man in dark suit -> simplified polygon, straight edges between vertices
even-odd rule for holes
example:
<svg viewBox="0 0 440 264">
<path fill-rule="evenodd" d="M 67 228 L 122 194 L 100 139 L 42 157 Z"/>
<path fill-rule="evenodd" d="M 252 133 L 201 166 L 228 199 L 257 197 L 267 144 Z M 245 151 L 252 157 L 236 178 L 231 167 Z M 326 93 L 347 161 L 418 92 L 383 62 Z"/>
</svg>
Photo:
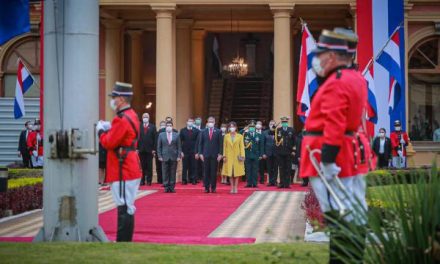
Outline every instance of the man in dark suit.
<svg viewBox="0 0 440 264">
<path fill-rule="evenodd" d="M 218 162 L 222 159 L 223 145 L 222 138 L 222 134 L 220 130 L 214 127 L 215 123 L 215 117 L 209 117 L 206 129 L 202 131 L 199 137 L 198 152 L 200 159 L 203 163 L 204 171 L 204 181 L 205 193 L 213 192 L 214 193 L 216 192 L 216 188 L 217 172 Z"/>
<path fill-rule="evenodd" d="M 180 137 L 182 145 L 183 156 L 182 158 L 183 162 L 182 175 L 182 182 L 185 186 L 189 182 L 195 185 L 196 183 L 196 162 L 195 158 L 197 137 L 198 137 L 199 131 L 198 129 L 194 128 L 194 118 L 188 118 L 186 127 L 180 130 Z"/>
<path fill-rule="evenodd" d="M 373 144 L 373 150 L 377 156 L 378 158 L 378 167 L 381 168 L 388 168 L 389 164 L 390 161 L 392 157 L 391 154 L 391 142 L 390 138 L 386 137 L 386 132 L 385 128 L 380 128 L 379 131 L 379 136 L 374 139 Z"/>
<path fill-rule="evenodd" d="M 203 176 L 204 171 L 203 170 L 203 163 L 199 158 L 198 152 L 198 148 L 200 140 L 200 138 L 199 138 L 201 134 L 200 132 L 203 131 L 204 127 L 202 125 L 202 121 L 201 117 L 196 117 L 194 127 L 199 130 L 198 138 L 197 138 L 195 150 L 196 168 L 195 167 L 196 183 L 197 183 L 203 180 L 204 177 Z"/>
<path fill-rule="evenodd" d="M 263 157 L 259 161 L 258 173 L 259 175 L 259 182 L 260 184 L 264 184 L 265 183 L 265 179 L 266 163 Z M 261 156 L 264 156 L 265 138 L 263 134 L 263 126 L 262 121 L 257 121 L 256 124 L 255 129 L 256 127 L 256 133 L 262 137 L 260 137 L 262 141 L 261 143 L 262 145 L 262 149 Z"/>
<path fill-rule="evenodd" d="M 26 121 L 25 124 L 25 130 L 21 131 L 19 138 L 18 151 L 18 156 L 22 156 L 23 166 L 26 168 L 33 168 L 30 155 L 27 145 L 27 141 L 29 133 L 32 131 L 32 125 L 30 121 Z"/>
<path fill-rule="evenodd" d="M 289 118 L 284 116 L 285 117 L 281 117 L 281 126 L 274 129 L 271 133 L 274 137 L 275 143 L 275 153 L 280 171 L 280 183 L 279 188 L 290 188 L 290 179 L 292 164 L 292 160 L 294 156 L 295 137 L 295 133 L 292 127 L 288 127 L 288 122 Z"/>
<path fill-rule="evenodd" d="M 277 184 L 278 172 L 278 168 L 274 151 L 275 142 L 274 140 L 274 136 L 269 133 L 272 128 L 274 129 L 275 125 L 275 121 L 271 120 L 269 124 L 269 129 L 265 130 L 263 133 L 264 138 L 265 142 L 264 153 L 263 158 L 266 162 L 267 169 L 269 176 L 268 185 L 266 186 L 276 186 Z"/>
<path fill-rule="evenodd" d="M 140 129 L 140 133 L 138 143 L 138 151 L 141 163 L 142 170 L 143 174 L 140 185 L 145 185 L 145 181 L 147 185 L 151 185 L 152 181 L 153 172 L 152 167 L 153 169 L 153 157 L 156 151 L 156 136 L 157 132 L 154 124 L 149 123 L 149 113 L 144 113 L 142 117 L 142 121 Z"/>
<path fill-rule="evenodd" d="M 162 163 L 163 182 L 165 190 L 165 192 L 172 193 L 176 192 L 175 191 L 176 176 L 177 164 L 180 160 L 182 151 L 180 138 L 178 133 L 173 130 L 173 123 L 169 120 L 166 124 L 166 131 L 160 134 L 158 138 L 157 146 L 158 152 L 157 151 L 158 158 Z"/>
</svg>

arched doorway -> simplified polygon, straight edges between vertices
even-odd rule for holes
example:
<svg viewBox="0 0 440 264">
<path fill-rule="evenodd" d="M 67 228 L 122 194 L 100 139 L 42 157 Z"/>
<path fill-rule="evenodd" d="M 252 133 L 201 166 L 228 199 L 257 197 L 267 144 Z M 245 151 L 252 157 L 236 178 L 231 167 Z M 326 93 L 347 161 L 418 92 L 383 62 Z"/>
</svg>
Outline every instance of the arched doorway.
<svg viewBox="0 0 440 264">
<path fill-rule="evenodd" d="M 18 40 L 5 51 L 5 55 L 0 63 L 0 97 L 15 97 L 15 89 L 17 77 L 17 63 L 19 57 L 31 73 L 38 83 L 39 82 L 40 66 L 40 40 L 39 36 L 33 35 L 29 35 Z M 39 87 L 35 84 L 23 95 L 26 97 L 39 97 L 40 95 Z"/>
<path fill-rule="evenodd" d="M 433 36 L 424 39 L 415 45 L 411 50 L 409 54 L 409 72 L 408 76 L 409 98 L 409 126 L 410 138 L 415 141 L 440 141 L 440 137 L 436 140 L 434 134 L 440 134 L 440 36 Z"/>
</svg>

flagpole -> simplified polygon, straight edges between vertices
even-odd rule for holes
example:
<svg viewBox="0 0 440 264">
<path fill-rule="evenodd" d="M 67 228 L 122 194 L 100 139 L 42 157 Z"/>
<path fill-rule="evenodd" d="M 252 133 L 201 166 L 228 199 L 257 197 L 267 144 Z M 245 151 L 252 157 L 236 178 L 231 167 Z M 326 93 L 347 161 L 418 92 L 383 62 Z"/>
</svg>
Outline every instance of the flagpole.
<svg viewBox="0 0 440 264">
<path fill-rule="evenodd" d="M 384 51 L 384 50 L 388 44 L 391 40 L 393 36 L 403 25 L 403 20 L 396 28 L 392 33 L 386 42 L 379 51 L 377 55 L 372 57 L 367 64 L 362 73 L 363 77 L 369 69 L 373 63 L 375 61 L 381 56 Z"/>
</svg>

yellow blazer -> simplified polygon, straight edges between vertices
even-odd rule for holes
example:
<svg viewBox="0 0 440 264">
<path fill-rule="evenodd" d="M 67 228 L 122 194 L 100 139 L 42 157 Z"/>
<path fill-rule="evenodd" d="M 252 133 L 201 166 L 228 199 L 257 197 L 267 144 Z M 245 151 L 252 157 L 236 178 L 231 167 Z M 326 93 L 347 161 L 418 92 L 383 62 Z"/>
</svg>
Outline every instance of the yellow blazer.
<svg viewBox="0 0 440 264">
<path fill-rule="evenodd" d="M 244 144 L 242 135 L 236 132 L 235 138 L 233 143 L 232 141 L 230 133 L 229 133 L 224 136 L 223 145 L 223 154 L 227 161 L 223 163 L 222 174 L 223 175 L 231 177 L 232 176 L 236 177 L 245 175 L 245 170 L 244 161 L 239 161 L 238 157 L 240 156 L 244 158 L 245 154 Z"/>
</svg>

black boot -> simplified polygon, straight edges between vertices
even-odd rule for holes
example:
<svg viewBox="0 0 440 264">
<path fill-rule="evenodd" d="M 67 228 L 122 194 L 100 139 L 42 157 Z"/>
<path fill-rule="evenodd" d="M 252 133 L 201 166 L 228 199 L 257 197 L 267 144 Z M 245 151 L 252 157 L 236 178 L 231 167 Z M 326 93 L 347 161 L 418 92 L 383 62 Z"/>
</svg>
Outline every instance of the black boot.
<svg viewBox="0 0 440 264">
<path fill-rule="evenodd" d="M 122 206 L 118 206 L 118 221 L 117 226 L 118 224 L 117 233 L 117 237 L 116 241 L 119 242 L 128 242 L 132 241 L 132 239 L 134 228 L 134 216 L 129 214 L 128 214 L 126 205 Z"/>
</svg>

